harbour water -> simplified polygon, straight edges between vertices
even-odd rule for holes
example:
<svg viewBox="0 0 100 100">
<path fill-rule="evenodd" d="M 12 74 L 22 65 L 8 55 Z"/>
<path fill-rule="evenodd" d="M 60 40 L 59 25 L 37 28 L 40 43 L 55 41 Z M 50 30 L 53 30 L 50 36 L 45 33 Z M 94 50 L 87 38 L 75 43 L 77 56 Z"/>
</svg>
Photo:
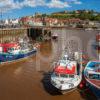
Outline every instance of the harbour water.
<svg viewBox="0 0 100 100">
<path fill-rule="evenodd" d="M 93 93 L 89 90 L 80 90 L 76 89 L 76 90 L 70 93 L 62 95 L 50 84 L 50 78 L 49 73 L 52 68 L 52 65 L 53 61 L 57 60 L 59 56 L 62 52 L 63 48 L 69 44 L 70 46 L 70 41 L 69 43 L 70 39 L 72 44 L 72 42 L 75 44 L 72 46 L 68 48 L 70 48 L 75 51 L 77 50 L 86 53 L 92 59 L 99 59 L 98 56 L 98 55 L 95 50 L 93 50 L 92 46 L 91 46 L 95 39 L 95 35 L 97 34 L 97 31 L 93 31 L 75 30 L 68 30 L 64 29 L 66 30 L 52 30 L 52 32 L 56 32 L 59 34 L 58 41 L 53 40 L 49 41 L 42 42 L 40 48 L 36 54 L 30 57 L 24 59 L 20 61 L 6 64 L 2 65 L 0 65 L 0 100 L 41 100 L 41 99 L 48 100 L 96 100 L 96 98 Z M 69 39 L 68 43 L 64 41 L 68 40 Z M 75 42 L 71 41 L 74 40 L 75 40 Z M 61 47 L 62 49 L 62 50 L 60 49 Z"/>
</svg>

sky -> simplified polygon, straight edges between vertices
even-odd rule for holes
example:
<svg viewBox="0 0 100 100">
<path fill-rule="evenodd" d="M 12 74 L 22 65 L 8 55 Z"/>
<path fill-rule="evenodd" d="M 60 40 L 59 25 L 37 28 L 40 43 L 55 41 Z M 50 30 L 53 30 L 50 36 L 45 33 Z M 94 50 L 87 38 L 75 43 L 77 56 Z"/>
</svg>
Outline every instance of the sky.
<svg viewBox="0 0 100 100">
<path fill-rule="evenodd" d="M 37 12 L 41 13 L 45 13 L 49 14 L 53 12 L 57 12 L 67 10 L 69 11 L 74 10 L 78 10 L 82 9 L 93 10 L 100 12 L 100 0 L 0 0 L 0 15 L 3 15 L 0 18 L 0 19 L 13 18 L 18 18 L 24 16 L 33 15 Z"/>
</svg>

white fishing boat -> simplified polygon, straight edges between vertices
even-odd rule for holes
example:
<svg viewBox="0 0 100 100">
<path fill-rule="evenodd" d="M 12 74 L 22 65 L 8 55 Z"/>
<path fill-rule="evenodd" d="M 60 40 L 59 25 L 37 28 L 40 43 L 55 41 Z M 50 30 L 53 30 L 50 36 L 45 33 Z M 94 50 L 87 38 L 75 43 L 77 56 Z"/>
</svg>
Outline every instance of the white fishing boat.
<svg viewBox="0 0 100 100">
<path fill-rule="evenodd" d="M 89 31 L 93 30 L 93 28 L 87 28 L 84 30 Z"/>
<path fill-rule="evenodd" d="M 82 65 L 81 67 L 79 60 L 78 62 L 78 57 L 79 57 L 78 53 L 76 53 L 75 54 L 75 56 L 71 57 L 66 54 L 64 54 L 64 55 L 54 66 L 53 73 L 51 75 L 51 84 L 58 89 L 63 93 L 63 90 L 65 93 L 65 91 L 67 92 L 75 89 L 80 83 L 82 79 Z M 77 57 L 76 55 L 77 54 Z"/>
<path fill-rule="evenodd" d="M 58 33 L 52 33 L 52 39 L 57 39 L 58 37 Z"/>
</svg>

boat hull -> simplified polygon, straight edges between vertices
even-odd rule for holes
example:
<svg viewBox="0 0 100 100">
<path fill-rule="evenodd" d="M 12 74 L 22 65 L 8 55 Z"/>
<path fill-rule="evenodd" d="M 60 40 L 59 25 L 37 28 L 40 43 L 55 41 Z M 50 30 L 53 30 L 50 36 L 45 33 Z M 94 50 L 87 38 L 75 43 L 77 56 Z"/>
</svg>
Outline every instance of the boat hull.
<svg viewBox="0 0 100 100">
<path fill-rule="evenodd" d="M 36 53 L 36 50 L 33 50 L 26 53 L 14 54 L 9 54 L 5 53 L 4 55 L 4 53 L 0 53 L 0 63 L 12 62 L 13 61 L 19 60 L 23 58 L 25 58 L 32 55 Z"/>
<path fill-rule="evenodd" d="M 89 88 L 93 93 L 96 97 L 97 99 L 98 100 L 100 99 L 100 89 L 96 88 L 93 84 L 92 86 L 88 81 L 87 83 Z"/>
<path fill-rule="evenodd" d="M 51 84 L 60 91 L 63 92 L 67 92 L 65 93 L 72 91 L 77 88 L 77 87 L 80 83 L 82 79 L 81 74 L 79 79 L 78 77 L 78 79 L 80 80 L 74 79 L 78 81 L 74 82 L 74 80 L 72 84 L 70 81 L 65 81 L 65 83 L 61 84 L 63 83 L 59 83 L 54 80 L 58 80 L 58 79 L 54 77 L 56 76 L 51 75 Z M 62 79 L 60 80 L 58 81 L 61 82 L 61 80 L 63 81 L 68 79 L 63 79 L 65 80 Z M 71 80 L 72 80 L 72 79 L 71 78 Z"/>
<path fill-rule="evenodd" d="M 87 77 L 87 72 L 92 69 L 94 69 L 94 67 L 92 66 L 88 66 L 92 63 L 96 64 L 100 64 L 100 62 L 98 61 L 90 61 L 87 65 L 84 70 L 84 76 L 89 88 L 97 98 L 97 100 L 99 100 L 100 98 L 100 82 L 99 84 L 100 80 L 90 79 Z"/>
<path fill-rule="evenodd" d="M 77 87 L 75 87 L 68 89 L 69 88 L 65 89 L 61 89 L 59 86 L 59 88 L 56 86 L 51 82 L 52 86 L 56 88 L 61 94 L 64 94 L 72 92 L 75 90 L 76 90 Z"/>
</svg>

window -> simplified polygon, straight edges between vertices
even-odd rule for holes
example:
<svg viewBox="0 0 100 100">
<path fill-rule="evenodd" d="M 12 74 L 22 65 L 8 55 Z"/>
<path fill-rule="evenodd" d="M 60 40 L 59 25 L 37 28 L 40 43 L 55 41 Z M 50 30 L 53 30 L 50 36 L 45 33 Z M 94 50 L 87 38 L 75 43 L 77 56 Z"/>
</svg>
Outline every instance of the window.
<svg viewBox="0 0 100 100">
<path fill-rule="evenodd" d="M 100 75 L 98 74 L 89 74 L 89 78 L 91 79 L 95 79 L 100 80 Z"/>
<path fill-rule="evenodd" d="M 61 78 L 62 77 L 68 78 L 68 75 L 66 74 L 60 74 Z"/>
<path fill-rule="evenodd" d="M 69 75 L 69 78 L 74 78 L 74 75 Z"/>
</svg>

